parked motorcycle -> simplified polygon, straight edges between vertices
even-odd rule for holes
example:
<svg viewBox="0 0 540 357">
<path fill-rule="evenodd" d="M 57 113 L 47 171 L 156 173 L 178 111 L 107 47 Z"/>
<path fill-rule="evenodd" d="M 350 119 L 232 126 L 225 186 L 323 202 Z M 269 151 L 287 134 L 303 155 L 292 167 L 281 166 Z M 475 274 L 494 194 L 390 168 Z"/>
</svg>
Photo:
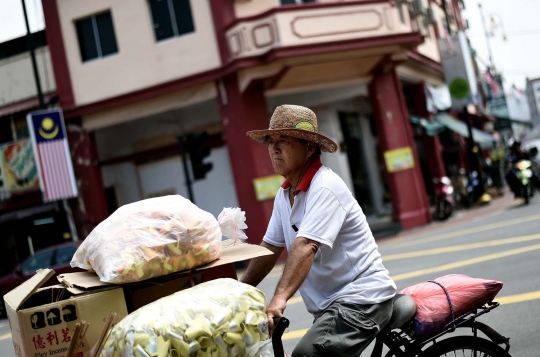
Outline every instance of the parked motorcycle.
<svg viewBox="0 0 540 357">
<path fill-rule="evenodd" d="M 436 217 L 441 220 L 445 220 L 449 218 L 452 214 L 455 206 L 455 202 L 453 194 L 454 190 L 451 180 L 447 176 L 440 178 L 433 178 L 435 193 Z"/>
<path fill-rule="evenodd" d="M 533 175 L 532 168 L 532 162 L 529 160 L 521 160 L 516 162 L 514 166 L 514 173 L 517 177 L 519 184 L 518 196 L 524 199 L 524 204 L 529 204 L 530 198 L 533 194 L 533 189 L 531 179 Z"/>
<path fill-rule="evenodd" d="M 458 172 L 452 175 L 451 183 L 454 190 L 453 195 L 456 206 L 460 206 L 466 208 L 470 208 L 471 202 L 469 202 L 467 189 L 468 185 L 468 177 L 465 168 L 460 168 Z"/>
<path fill-rule="evenodd" d="M 482 204 L 486 204 L 491 202 L 491 196 L 486 193 L 487 185 L 487 181 L 479 171 L 473 170 L 469 176 L 467 188 L 467 200 L 470 206 L 475 202 Z"/>
</svg>

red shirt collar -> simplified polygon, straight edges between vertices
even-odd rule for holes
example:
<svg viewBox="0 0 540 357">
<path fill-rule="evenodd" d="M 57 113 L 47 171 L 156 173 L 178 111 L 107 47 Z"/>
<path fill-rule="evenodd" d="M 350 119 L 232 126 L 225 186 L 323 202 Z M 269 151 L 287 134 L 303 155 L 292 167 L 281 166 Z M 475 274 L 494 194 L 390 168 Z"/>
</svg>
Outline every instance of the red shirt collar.
<svg viewBox="0 0 540 357">
<path fill-rule="evenodd" d="M 295 195 L 302 191 L 306 192 L 309 188 L 312 180 L 315 175 L 318 171 L 322 165 L 321 159 L 317 158 L 311 165 L 305 174 L 297 188 L 295 192 Z M 292 184 L 288 181 L 286 179 L 281 186 L 284 190 L 285 189 L 289 188 Z"/>
</svg>

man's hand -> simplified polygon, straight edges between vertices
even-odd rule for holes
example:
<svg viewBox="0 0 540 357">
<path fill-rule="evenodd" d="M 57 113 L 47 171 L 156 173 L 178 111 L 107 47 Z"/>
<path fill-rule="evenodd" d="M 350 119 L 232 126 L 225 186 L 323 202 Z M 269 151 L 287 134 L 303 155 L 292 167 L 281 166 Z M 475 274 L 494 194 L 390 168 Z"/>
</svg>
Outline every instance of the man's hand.
<svg viewBox="0 0 540 357">
<path fill-rule="evenodd" d="M 268 324 L 270 336 L 272 336 L 273 331 L 275 328 L 275 324 L 282 316 L 283 318 L 283 313 L 286 308 L 287 302 L 285 299 L 275 296 L 267 306 L 266 311 L 268 320 Z"/>
</svg>

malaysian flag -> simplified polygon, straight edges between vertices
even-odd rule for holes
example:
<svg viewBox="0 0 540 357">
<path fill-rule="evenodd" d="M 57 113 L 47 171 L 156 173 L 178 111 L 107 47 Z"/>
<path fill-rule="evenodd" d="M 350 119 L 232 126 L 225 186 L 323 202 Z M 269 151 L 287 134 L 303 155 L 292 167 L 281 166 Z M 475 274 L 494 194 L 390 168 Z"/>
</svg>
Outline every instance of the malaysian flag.
<svg viewBox="0 0 540 357">
<path fill-rule="evenodd" d="M 78 195 L 67 138 L 62 112 L 59 108 L 52 109 L 30 113 L 27 118 L 38 169 L 41 189 L 43 193 L 44 201 L 52 201 L 70 198 Z"/>
<path fill-rule="evenodd" d="M 493 95 L 498 95 L 500 91 L 500 88 L 494 76 L 488 71 L 487 71 L 483 74 L 482 78 L 490 87 L 490 89 Z"/>
</svg>

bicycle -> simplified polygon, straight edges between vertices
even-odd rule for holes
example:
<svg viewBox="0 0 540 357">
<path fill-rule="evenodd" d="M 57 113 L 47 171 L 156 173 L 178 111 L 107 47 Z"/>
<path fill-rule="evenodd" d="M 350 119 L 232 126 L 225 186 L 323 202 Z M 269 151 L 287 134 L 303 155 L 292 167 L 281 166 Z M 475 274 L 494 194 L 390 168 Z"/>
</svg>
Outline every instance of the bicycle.
<svg viewBox="0 0 540 357">
<path fill-rule="evenodd" d="M 438 357 L 449 356 L 456 357 L 463 356 L 486 357 L 511 357 L 509 353 L 510 346 L 509 339 L 503 336 L 492 328 L 485 324 L 475 320 L 480 316 L 490 312 L 500 305 L 496 301 L 475 309 L 451 322 L 440 332 L 425 340 L 415 340 L 409 335 L 416 312 L 416 305 L 412 297 L 398 293 L 393 299 L 393 311 L 391 319 L 382 331 L 377 335 L 371 357 L 382 357 L 384 345 L 390 350 L 383 356 L 388 357 Z M 275 357 L 285 357 L 281 338 L 285 330 L 289 325 L 289 320 L 283 318 L 278 321 L 272 337 L 272 341 Z M 456 331 L 459 328 L 472 328 L 472 336 L 461 335 L 439 340 L 443 336 Z M 489 340 L 479 336 L 479 331 L 485 334 Z"/>
</svg>

